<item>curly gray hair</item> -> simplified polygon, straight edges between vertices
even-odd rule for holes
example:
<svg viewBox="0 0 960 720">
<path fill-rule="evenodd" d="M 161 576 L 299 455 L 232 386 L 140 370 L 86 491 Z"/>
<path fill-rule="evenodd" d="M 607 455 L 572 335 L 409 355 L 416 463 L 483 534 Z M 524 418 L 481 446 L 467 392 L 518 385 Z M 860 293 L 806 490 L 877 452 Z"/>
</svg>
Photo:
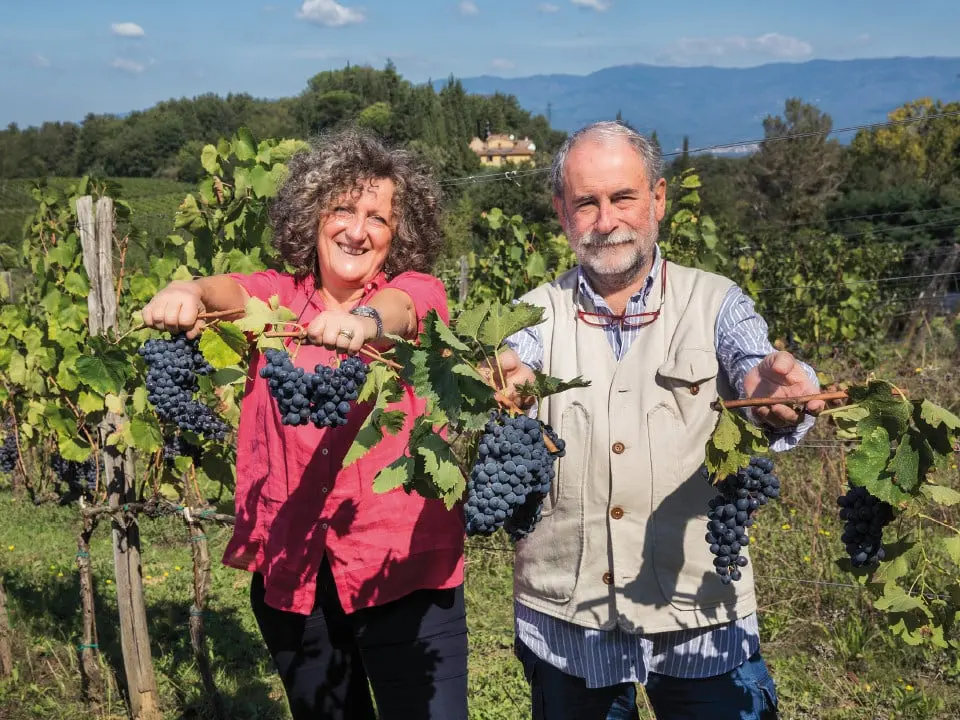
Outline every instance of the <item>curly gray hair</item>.
<svg viewBox="0 0 960 720">
<path fill-rule="evenodd" d="M 336 198 L 346 191 L 359 190 L 371 179 L 390 179 L 394 184 L 393 211 L 398 224 L 383 270 L 389 278 L 406 271 L 428 272 L 443 244 L 440 220 L 441 194 L 440 187 L 412 152 L 397 148 L 389 148 L 372 133 L 356 128 L 349 128 L 326 134 L 313 140 L 310 149 L 298 153 L 289 160 L 286 179 L 268 210 L 274 230 L 273 243 L 285 261 L 293 267 L 298 280 L 317 272 L 317 235 L 321 214 L 327 211 Z"/>
</svg>

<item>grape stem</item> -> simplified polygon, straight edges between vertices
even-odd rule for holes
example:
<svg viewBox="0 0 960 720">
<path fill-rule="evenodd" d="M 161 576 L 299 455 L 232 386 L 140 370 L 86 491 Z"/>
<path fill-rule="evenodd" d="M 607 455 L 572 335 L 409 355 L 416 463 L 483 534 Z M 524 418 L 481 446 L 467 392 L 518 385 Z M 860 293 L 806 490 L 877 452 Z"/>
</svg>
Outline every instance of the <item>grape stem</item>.
<svg viewBox="0 0 960 720">
<path fill-rule="evenodd" d="M 818 400 L 831 401 L 849 399 L 847 391 L 833 391 L 794 397 L 762 397 L 731 400 L 714 403 L 714 406 L 721 405 L 726 409 L 768 406 L 783 404 L 793 405 L 798 404 L 805 404 L 809 402 Z"/>
<path fill-rule="evenodd" d="M 398 371 L 404 369 L 401 365 L 383 356 L 380 352 L 368 345 L 364 345 L 358 350 L 359 354 L 373 361 L 380 362 L 389 367 Z M 295 338 L 301 340 L 306 339 L 306 332 L 302 330 L 296 331 L 272 331 L 264 332 L 263 336 L 269 338 Z"/>
</svg>

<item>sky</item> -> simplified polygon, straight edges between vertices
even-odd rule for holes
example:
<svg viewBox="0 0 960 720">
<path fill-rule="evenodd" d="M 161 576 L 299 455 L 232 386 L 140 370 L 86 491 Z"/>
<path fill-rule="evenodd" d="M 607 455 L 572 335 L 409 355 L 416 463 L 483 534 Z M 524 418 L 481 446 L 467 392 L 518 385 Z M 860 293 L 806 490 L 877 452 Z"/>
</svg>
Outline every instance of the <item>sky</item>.
<svg viewBox="0 0 960 720">
<path fill-rule="evenodd" d="M 257 97 L 275 98 L 299 94 L 312 74 L 352 63 L 382 67 L 390 58 L 404 77 L 417 83 L 449 76 L 495 75 L 513 77 L 553 73 L 585 74 L 614 65 L 641 63 L 662 65 L 739 67 L 827 58 L 960 55 L 960 3 L 955 0 L 809 0 L 803 2 L 776 0 L 687 0 L 675 3 L 644 0 L 250 0 L 114 0 L 33 2 L 6 0 L 0 19 L 0 128 L 14 121 L 22 127 L 50 120 L 79 121 L 88 113 L 121 113 L 149 107 L 160 100 L 214 93 L 246 92 Z"/>
</svg>

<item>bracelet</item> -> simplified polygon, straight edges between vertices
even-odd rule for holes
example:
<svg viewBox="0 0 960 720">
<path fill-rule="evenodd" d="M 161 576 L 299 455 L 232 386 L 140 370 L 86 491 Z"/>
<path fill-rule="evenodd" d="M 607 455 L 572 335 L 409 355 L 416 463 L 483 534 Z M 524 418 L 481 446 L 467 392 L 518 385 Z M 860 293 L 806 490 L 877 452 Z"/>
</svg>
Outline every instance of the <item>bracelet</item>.
<svg viewBox="0 0 960 720">
<path fill-rule="evenodd" d="M 377 329 L 376 339 L 382 338 L 384 329 L 381 317 L 377 310 L 372 307 L 365 305 L 359 305 L 351 310 L 350 314 L 369 318 L 375 321 Z"/>
</svg>

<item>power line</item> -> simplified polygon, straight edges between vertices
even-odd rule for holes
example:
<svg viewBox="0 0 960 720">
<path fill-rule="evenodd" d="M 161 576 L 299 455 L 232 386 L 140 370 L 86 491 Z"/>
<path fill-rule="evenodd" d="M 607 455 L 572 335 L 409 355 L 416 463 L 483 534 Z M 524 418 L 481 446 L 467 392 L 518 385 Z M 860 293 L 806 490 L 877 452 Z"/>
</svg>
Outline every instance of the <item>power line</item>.
<svg viewBox="0 0 960 720">
<path fill-rule="evenodd" d="M 855 125 L 823 131 L 812 131 L 790 134 L 704 146 L 683 151 L 673 151 L 663 154 L 664 158 L 724 150 L 729 150 L 760 145 L 771 142 L 824 136 L 910 124 L 951 117 L 960 116 L 960 110 L 939 113 L 918 117 Z M 444 180 L 439 183 L 442 185 L 454 185 L 507 180 L 515 181 L 520 177 L 549 173 L 552 168 L 536 168 L 524 170 L 506 171 L 499 173 L 488 173 Z"/>
</svg>

